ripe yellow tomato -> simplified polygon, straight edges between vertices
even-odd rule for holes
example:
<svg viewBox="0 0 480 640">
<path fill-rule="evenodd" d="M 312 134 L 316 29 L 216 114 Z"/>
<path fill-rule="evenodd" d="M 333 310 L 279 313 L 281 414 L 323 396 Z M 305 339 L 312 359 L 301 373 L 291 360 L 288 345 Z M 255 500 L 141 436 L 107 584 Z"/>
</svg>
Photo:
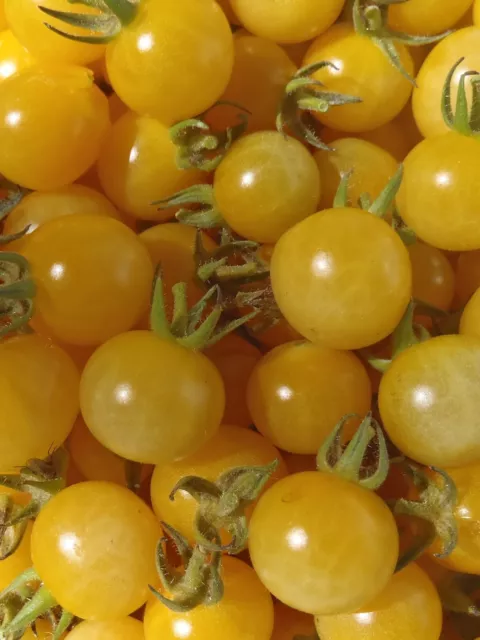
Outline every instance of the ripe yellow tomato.
<svg viewBox="0 0 480 640">
<path fill-rule="evenodd" d="M 102 187 L 109 199 L 121 210 L 137 218 L 151 220 L 163 221 L 173 217 L 174 209 L 159 210 L 151 202 L 171 196 L 176 192 L 202 180 L 202 172 L 198 170 L 180 170 L 175 163 L 176 149 L 170 138 L 168 127 L 156 119 L 127 112 L 114 123 L 107 137 L 98 161 L 97 169 Z"/>
<path fill-rule="evenodd" d="M 480 286 L 480 250 L 461 253 L 457 261 L 455 277 L 455 283 L 456 295 L 461 306 L 466 304 L 471 297 Z"/>
<path fill-rule="evenodd" d="M 21 574 L 32 566 L 32 561 L 30 551 L 30 542 L 32 527 L 32 523 L 29 522 L 19 546 L 14 553 L 5 559 L 0 561 L 0 591 L 2 591 L 9 586 L 11 582 Z M 0 488 L 0 493 L 4 493 L 3 492 Z"/>
<path fill-rule="evenodd" d="M 459 332 L 464 335 L 478 337 L 480 338 L 480 289 L 477 289 L 465 307 L 462 314 L 460 324 L 460 328 Z"/>
<path fill-rule="evenodd" d="M 307 41 L 326 31 L 337 19 L 343 7 L 343 0 L 329 0 L 319 3 L 312 0 L 288 0 L 280 4 L 274 0 L 259 0 L 253 3 L 248 0 L 230 0 L 231 5 L 237 17 L 247 30 L 261 37 L 281 43 L 294 43 Z"/>
<path fill-rule="evenodd" d="M 107 71 L 113 89 L 127 106 L 138 113 L 146 113 L 158 118 L 167 125 L 192 117 L 208 109 L 223 93 L 228 83 L 233 67 L 233 39 L 229 24 L 223 12 L 214 0 L 183 0 L 180 4 L 175 0 L 146 0 L 138 9 L 137 15 L 107 47 Z"/>
<path fill-rule="evenodd" d="M 220 602 L 212 606 L 202 605 L 186 613 L 172 611 L 158 600 L 152 598 L 147 606 L 144 620 L 145 640 L 178 640 L 212 640 L 213 634 L 232 640 L 270 640 L 273 627 L 273 603 L 270 595 L 250 567 L 243 562 L 233 557 L 224 557 L 222 564 L 222 574 L 224 585 L 224 595 Z"/>
<path fill-rule="evenodd" d="M 304 59 L 304 66 L 328 60 L 337 68 L 327 66 L 314 74 L 315 79 L 325 84 L 326 90 L 356 96 L 361 99 L 361 103 L 337 106 L 324 113 L 313 114 L 326 126 L 346 132 L 361 132 L 375 129 L 394 119 L 402 110 L 410 97 L 412 86 L 408 79 L 395 68 L 377 45 L 369 38 L 356 33 L 352 25 L 345 23 L 338 23 L 314 40 Z M 414 72 L 413 62 L 407 48 L 402 45 L 397 45 L 402 65 L 411 76 Z"/>
<path fill-rule="evenodd" d="M 381 193 L 385 186 L 395 174 L 398 168 L 397 160 L 389 153 L 375 144 L 358 138 L 348 137 L 327 141 L 322 135 L 322 139 L 332 147 L 332 151 L 318 150 L 313 154 L 319 169 L 322 182 L 322 195 L 320 203 L 320 208 L 324 209 L 332 207 L 333 203 L 342 175 L 351 170 L 352 172 L 348 185 L 348 195 L 351 206 L 357 207 L 359 197 L 366 192 L 374 199 Z"/>
<path fill-rule="evenodd" d="M 50 66 L 42 68 L 32 67 L 0 83 L 0 119 L 3 125 L 0 131 L 0 172 L 11 181 L 31 190 L 53 190 L 75 181 L 96 161 L 104 137 L 109 125 L 108 100 L 94 83 L 92 73 L 83 67 Z"/>
<path fill-rule="evenodd" d="M 318 169 L 309 151 L 298 141 L 281 133 L 274 131 L 254 133 L 240 139 L 232 147 L 215 172 L 214 185 L 215 199 L 222 217 L 235 232 L 248 239 L 258 242 L 272 243 L 277 241 L 285 231 L 317 210 L 321 187 Z"/>
<path fill-rule="evenodd" d="M 109 106 L 110 120 L 112 124 L 116 122 L 119 118 L 129 111 L 127 107 L 114 92 L 109 98 Z"/>
<path fill-rule="evenodd" d="M 14 337 L 0 343 L 0 358 L 3 364 L 0 374 L 0 400 L 3 418 L 2 437 L 2 446 L 0 452 L 0 469 L 5 473 L 15 473 L 31 458 L 44 459 L 53 447 L 58 447 L 64 442 L 73 426 L 78 410 L 79 374 L 70 357 L 59 347 L 35 334 Z"/>
<path fill-rule="evenodd" d="M 127 459 L 143 463 L 167 464 L 186 456 L 198 449 L 217 431 L 223 414 L 225 401 L 223 382 L 216 368 L 204 355 L 163 339 L 148 331 L 132 331 L 115 337 L 99 347 L 87 364 L 82 374 L 80 395 L 82 413 L 87 425 L 97 439 L 110 450 Z"/>
<path fill-rule="evenodd" d="M 442 607 L 437 590 L 427 575 L 416 564 L 412 564 L 393 576 L 382 593 L 355 612 L 330 617 L 316 616 L 315 621 L 317 630 L 323 640 L 352 640 L 357 637 L 363 640 L 393 640 L 393 638 L 415 640 L 439 640 L 442 628 Z"/>
<path fill-rule="evenodd" d="M 125 488 L 106 482 L 84 482 L 69 487 L 60 492 L 42 509 L 33 526 L 31 541 L 33 563 L 46 587 L 62 607 L 79 617 L 89 620 L 109 620 L 127 616 L 145 603 L 149 592 L 148 586 L 156 581 L 155 556 L 156 545 L 162 534 L 161 528 L 154 515 L 141 499 Z"/>
<path fill-rule="evenodd" d="M 274 631 L 271 640 L 291 640 L 297 636 L 311 638 L 315 638 L 315 626 L 313 616 L 304 613 L 290 608 L 277 601 L 274 606 Z"/>
<path fill-rule="evenodd" d="M 396 357 L 382 379 L 379 391 L 379 407 L 384 426 L 391 440 L 404 454 L 425 465 L 434 465 L 442 468 L 468 465 L 480 461 L 480 443 L 477 436 L 480 425 L 480 339 L 467 336 L 449 335 L 437 337 L 409 348 Z"/>
<path fill-rule="evenodd" d="M 17 39 L 9 29 L 0 32 L 0 81 L 1 81 L 35 64 L 35 60 L 29 52 Z"/>
<path fill-rule="evenodd" d="M 33 326 L 63 342 L 75 345 L 98 345 L 113 336 L 130 329 L 145 313 L 149 304 L 153 275 L 153 267 L 147 251 L 131 229 L 118 221 L 105 216 L 77 215 L 58 218 L 43 225 L 25 240 L 23 252 L 30 263 L 33 276 L 38 285 Z"/>
<path fill-rule="evenodd" d="M 303 341 L 287 343 L 276 348 L 261 359 L 253 371 L 248 384 L 247 398 L 254 424 L 262 434 L 271 440 L 275 445 L 292 453 L 315 454 L 325 439 L 344 415 L 354 413 L 363 416 L 369 411 L 371 402 L 371 385 L 367 372 L 360 361 L 353 353 L 337 350 Z M 351 425 L 354 429 L 358 422 L 352 421 Z"/>
<path fill-rule="evenodd" d="M 400 238 L 385 221 L 367 212 L 357 209 L 328 209 L 309 217 L 285 233 L 275 247 L 271 264 L 271 276 L 273 292 L 279 308 L 289 323 L 307 339 L 338 349 L 357 349 L 374 344 L 389 335 L 398 324 L 407 306 L 411 293 L 411 267 L 408 252 Z"/>
<path fill-rule="evenodd" d="M 398 534 L 394 519 L 385 503 L 376 494 L 334 474 L 314 471 L 295 474 L 277 482 L 261 497 L 253 513 L 250 523 L 249 550 L 253 566 L 258 576 L 273 595 L 286 605 L 311 614 L 328 615 L 349 612 L 365 604 L 380 593 L 392 577 L 398 555 Z"/>
<path fill-rule="evenodd" d="M 5 11 L 4 0 L 0 1 L 0 28 L 2 31 L 8 29 L 8 25 L 6 19 Z"/>
<path fill-rule="evenodd" d="M 452 266 L 444 254 L 434 247 L 418 241 L 408 247 L 412 268 L 412 294 L 415 299 L 420 300 L 442 310 L 449 310 L 453 300 L 455 289 L 455 275 Z"/>
<path fill-rule="evenodd" d="M 104 55 L 105 47 L 98 45 L 79 43 L 60 36 L 45 27 L 47 17 L 39 8 L 40 6 L 59 11 L 76 12 L 86 14 L 98 13 L 94 9 L 78 4 L 74 9 L 68 0 L 4 0 L 5 13 L 9 27 L 21 43 L 41 62 L 53 63 L 74 64 L 84 65 L 99 59 Z M 48 18 L 48 22 L 57 28 L 65 30 L 65 24 L 53 18 Z M 69 27 L 69 33 L 76 35 L 85 35 L 84 29 Z"/>
<path fill-rule="evenodd" d="M 124 617 L 116 620 L 102 621 L 86 621 L 82 622 L 69 633 L 66 640 L 144 640 L 143 625 L 140 621 L 130 617 Z"/>
<path fill-rule="evenodd" d="M 439 34 L 448 30 L 455 26 L 460 19 L 464 16 L 472 4 L 472 0 L 463 0 L 453 3 L 448 0 L 409 0 L 409 3 L 404 3 L 396 4 L 389 8 L 388 21 L 390 27 L 397 31 L 414 35 L 420 35 L 422 36 Z"/>
</svg>

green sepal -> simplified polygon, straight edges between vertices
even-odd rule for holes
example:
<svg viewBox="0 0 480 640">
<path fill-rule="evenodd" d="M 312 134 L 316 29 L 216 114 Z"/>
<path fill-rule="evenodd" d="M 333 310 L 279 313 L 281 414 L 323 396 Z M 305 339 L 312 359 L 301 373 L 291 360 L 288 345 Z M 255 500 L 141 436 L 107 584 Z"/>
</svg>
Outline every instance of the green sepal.
<svg viewBox="0 0 480 640">
<path fill-rule="evenodd" d="M 34 299 L 36 292 L 36 285 L 30 273 L 30 266 L 27 260 L 19 253 L 3 251 L 0 255 L 0 278 L 3 282 L 0 286 L 0 338 L 20 329 L 29 322 L 34 312 Z"/>
<path fill-rule="evenodd" d="M 480 134 L 480 74 L 475 71 L 465 71 L 460 77 L 458 85 L 456 106 L 454 111 L 452 105 L 451 87 L 454 74 L 465 58 L 461 57 L 451 68 L 446 78 L 442 93 L 441 107 L 444 120 L 447 126 L 452 130 L 466 136 L 475 136 Z M 469 79 L 472 90 L 471 106 L 469 110 L 467 94 L 465 85 L 467 77 Z"/>
<path fill-rule="evenodd" d="M 200 229 L 207 229 L 223 227 L 225 223 L 215 201 L 213 186 L 206 184 L 198 184 L 180 191 L 170 197 L 152 202 L 152 205 L 158 206 L 159 210 L 167 209 L 173 207 L 180 207 L 175 216 L 179 222 Z M 197 208 L 193 210 L 185 207 L 185 205 L 193 205 Z"/>
</svg>

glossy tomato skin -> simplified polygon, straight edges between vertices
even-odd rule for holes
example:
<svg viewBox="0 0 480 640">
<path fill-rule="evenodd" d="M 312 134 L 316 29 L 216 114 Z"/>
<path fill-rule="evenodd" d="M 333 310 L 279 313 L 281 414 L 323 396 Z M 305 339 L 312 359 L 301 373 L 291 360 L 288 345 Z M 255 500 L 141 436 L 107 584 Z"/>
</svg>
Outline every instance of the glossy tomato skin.
<svg viewBox="0 0 480 640">
<path fill-rule="evenodd" d="M 404 454 L 425 465 L 434 465 L 442 468 L 468 465 L 480 461 L 480 447 L 477 436 L 480 425 L 480 392 L 478 382 L 480 378 L 480 339 L 468 336 L 449 335 L 437 337 L 409 348 L 397 356 L 383 377 L 379 388 L 379 407 L 384 426 L 391 440 Z"/>
<path fill-rule="evenodd" d="M 4 425 L 2 431 L 2 446 L 0 454 L 0 468 L 3 473 L 15 473 L 31 458 L 44 459 L 53 447 L 59 447 L 68 436 L 78 412 L 78 400 L 79 374 L 70 357 L 59 347 L 34 334 L 10 338 L 0 344 L 0 356 L 3 363 L 1 376 L 0 395 Z"/>
<path fill-rule="evenodd" d="M 416 564 L 410 564 L 400 572 L 395 574 L 382 592 L 365 606 L 353 613 L 327 617 L 323 616 L 316 616 L 316 628 L 322 640 L 350 640 L 359 636 L 363 640 L 385 640 L 407 638 L 411 640 L 439 640 L 442 628 L 442 606 L 436 588 L 426 574 Z"/>
<path fill-rule="evenodd" d="M 168 125 L 200 114 L 220 98 L 228 83 L 233 65 L 233 39 L 229 24 L 223 12 L 214 0 L 185 0 L 179 3 L 174 0 L 159 3 L 155 0 L 147 0 L 139 5 L 137 16 L 131 24 L 125 27 L 107 48 L 106 58 L 108 75 L 115 92 L 127 106 L 136 112 L 153 116 Z"/>
<path fill-rule="evenodd" d="M 255 432 L 241 427 L 228 425 L 220 427 L 217 433 L 203 446 L 191 455 L 177 462 L 156 467 L 151 481 L 151 497 L 153 508 L 159 520 L 167 522 L 191 541 L 195 542 L 194 527 L 194 520 L 197 504 L 189 495 L 182 491 L 178 492 L 172 502 L 169 497 L 173 487 L 184 477 L 192 475 L 198 476 L 213 482 L 222 474 L 236 467 L 251 466 L 264 466 L 277 459 L 280 463 L 267 486 L 267 488 L 288 474 L 285 464 L 279 452 L 266 438 Z"/>
<path fill-rule="evenodd" d="M 192 453 L 213 436 L 220 424 L 224 409 L 224 387 L 220 375 L 212 363 L 202 354 L 160 338 L 148 331 L 133 331 L 115 337 L 101 346 L 88 362 L 82 374 L 80 395 L 82 414 L 89 429 L 102 444 L 122 457 L 139 462 L 157 464 L 170 463 Z"/>
<path fill-rule="evenodd" d="M 472 187 L 480 177 L 480 171 L 475 160 L 480 149 L 477 139 L 450 132 L 443 135 L 426 139 L 413 149 L 404 161 L 404 175 L 397 199 L 398 210 L 403 219 L 416 233 L 420 239 L 440 249 L 464 251 L 480 248 L 480 233 L 477 228 L 477 214 L 480 198 Z"/>
<path fill-rule="evenodd" d="M 276 245 L 271 262 L 272 287 L 277 304 L 288 322 L 307 339 L 338 349 L 357 349 L 374 344 L 389 335 L 395 328 L 403 315 L 411 294 L 411 268 L 408 252 L 400 238 L 386 222 L 367 212 L 351 208 L 326 210 L 309 217 L 285 233 Z"/>
<path fill-rule="evenodd" d="M 103 190 L 111 201 L 121 210 L 138 219 L 164 221 L 173 217 L 174 210 L 170 209 L 157 211 L 157 207 L 151 203 L 171 196 L 177 192 L 202 180 L 202 172 L 195 170 L 181 170 L 175 165 L 176 149 L 170 138 L 168 127 L 156 119 L 146 116 L 140 116 L 129 111 L 115 122 L 105 140 L 97 165 L 98 174 Z"/>
<path fill-rule="evenodd" d="M 82 622 L 71 631 L 67 636 L 67 640 L 144 640 L 143 626 L 140 621 L 130 617 L 124 617 L 116 620 L 102 621 L 86 621 Z"/>
<path fill-rule="evenodd" d="M 32 190 L 50 190 L 59 188 L 75 181 L 96 161 L 103 139 L 109 126 L 108 100 L 94 83 L 92 73 L 83 67 L 51 66 L 38 68 L 34 66 L 0 83 L 0 120 L 4 123 L 0 133 L 0 170 L 3 175 L 16 184 Z"/>
<path fill-rule="evenodd" d="M 454 27 L 457 23 L 466 13 L 472 4 L 472 0 L 461 0 L 456 3 L 452 3 L 448 0 L 410 0 L 409 5 L 404 5 L 398 4 L 389 8 L 389 24 L 393 29 L 405 33 L 420 35 L 440 34 Z"/>
<path fill-rule="evenodd" d="M 436 248 L 418 241 L 408 247 L 412 268 L 413 281 L 412 286 L 412 294 L 415 299 L 423 301 L 435 307 L 446 311 L 450 309 L 455 291 L 455 275 L 452 267 L 446 256 Z"/>
<path fill-rule="evenodd" d="M 51 25 L 75 35 L 86 35 L 83 29 L 67 26 L 60 21 L 46 16 L 39 7 L 44 7 L 55 10 L 88 14 L 96 13 L 96 11 L 82 5 L 73 6 L 66 0 L 4 0 L 5 13 L 9 27 L 24 47 L 28 48 L 30 52 L 39 62 L 56 63 L 60 60 L 64 64 L 73 64 L 84 65 L 99 59 L 104 55 L 105 46 L 80 43 L 63 37 L 46 28 L 44 23 L 48 21 Z"/>
<path fill-rule="evenodd" d="M 371 384 L 367 373 L 361 362 L 352 352 L 340 351 L 303 341 L 286 343 L 272 350 L 259 361 L 250 378 L 247 393 L 248 403 L 255 426 L 278 447 L 293 453 L 306 454 L 316 454 L 325 439 L 344 415 L 353 413 L 363 416 L 369 411 L 371 400 Z M 356 421 L 352 421 L 353 429 Z"/>
<path fill-rule="evenodd" d="M 272 594 L 286 605 L 307 613 L 329 615 L 353 611 L 375 597 L 386 585 L 392 576 L 398 555 L 398 534 L 393 516 L 380 498 L 371 492 L 334 474 L 313 471 L 294 474 L 278 482 L 263 495 L 253 513 L 250 524 L 249 550 L 253 566 L 259 577 Z"/>
<path fill-rule="evenodd" d="M 0 81 L 1 81 L 35 64 L 35 60 L 31 54 L 20 43 L 9 29 L 0 32 Z"/>
<path fill-rule="evenodd" d="M 304 613 L 290 608 L 277 601 L 274 606 L 275 618 L 274 631 L 271 640 L 291 640 L 297 636 L 306 637 L 315 637 L 315 626 L 313 616 Z"/>
<path fill-rule="evenodd" d="M 225 588 L 224 596 L 220 602 L 211 606 L 202 605 L 186 613 L 173 612 L 160 602 L 152 597 L 147 607 L 144 620 L 145 640 L 176 640 L 180 637 L 186 640 L 212 640 L 212 634 L 232 640 L 270 640 L 273 627 L 273 603 L 270 595 L 250 567 L 240 560 L 228 556 L 223 559 L 223 570 L 222 575 Z"/>
<path fill-rule="evenodd" d="M 466 305 L 461 316 L 459 333 L 464 335 L 477 337 L 480 338 L 480 289 L 477 289 Z"/>
<path fill-rule="evenodd" d="M 143 316 L 149 305 L 153 275 L 153 267 L 147 251 L 131 229 L 118 221 L 105 216 L 77 215 L 63 217 L 44 224 L 25 240 L 23 253 L 30 263 L 33 276 L 38 285 L 35 313 L 32 323 L 35 328 L 65 343 L 83 346 L 100 344 L 111 337 L 129 329 Z"/>
<path fill-rule="evenodd" d="M 410 97 L 412 85 L 390 62 L 383 52 L 374 43 L 370 38 L 357 34 L 350 24 L 341 22 L 337 24 L 314 40 L 303 61 L 304 66 L 327 60 L 334 63 L 339 70 L 327 67 L 315 73 L 314 77 L 325 84 L 327 90 L 360 97 L 361 103 L 332 107 L 325 113 L 315 114 L 321 123 L 329 127 L 348 132 L 361 132 L 375 129 L 394 119 L 402 110 Z M 401 45 L 397 45 L 401 61 L 408 73 L 413 75 L 414 71 L 412 58 L 406 48 Z M 385 94 L 390 97 L 385 101 Z"/>
<path fill-rule="evenodd" d="M 154 515 L 141 499 L 125 488 L 106 482 L 84 482 L 69 487 L 58 494 L 43 508 L 34 525 L 31 538 L 33 563 L 46 586 L 60 605 L 77 616 L 89 620 L 108 620 L 127 616 L 141 606 L 148 598 L 148 585 L 156 581 L 155 556 L 156 545 L 162 534 L 161 528 Z"/>
<path fill-rule="evenodd" d="M 230 0 L 233 10 L 246 29 L 258 36 L 281 43 L 295 43 L 310 40 L 328 29 L 335 21 L 341 12 L 343 5 L 342 0 L 329 0 L 321 3 L 317 3 L 311 0 L 289 0 L 279 5 L 275 0 L 260 0 L 254 4 L 246 0 Z"/>
</svg>

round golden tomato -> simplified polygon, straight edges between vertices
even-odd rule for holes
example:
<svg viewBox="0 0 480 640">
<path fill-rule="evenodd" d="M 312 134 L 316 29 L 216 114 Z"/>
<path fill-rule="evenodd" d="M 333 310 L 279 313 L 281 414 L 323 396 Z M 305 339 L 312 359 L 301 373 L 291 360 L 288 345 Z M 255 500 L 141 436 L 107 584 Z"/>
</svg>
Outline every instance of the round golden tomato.
<svg viewBox="0 0 480 640">
<path fill-rule="evenodd" d="M 459 332 L 464 335 L 477 337 L 480 338 L 480 289 L 477 289 L 476 291 L 470 299 L 462 313 Z"/>
<path fill-rule="evenodd" d="M 449 310 L 453 300 L 455 289 L 455 275 L 452 266 L 444 254 L 434 247 L 418 241 L 408 247 L 412 268 L 412 294 L 415 299 L 420 300 L 442 310 Z"/>
<path fill-rule="evenodd" d="M 99 622 L 91 621 L 83 621 L 68 634 L 66 640 L 144 640 L 143 626 L 141 622 L 130 617 L 118 618 L 120 619 Z"/>
</svg>

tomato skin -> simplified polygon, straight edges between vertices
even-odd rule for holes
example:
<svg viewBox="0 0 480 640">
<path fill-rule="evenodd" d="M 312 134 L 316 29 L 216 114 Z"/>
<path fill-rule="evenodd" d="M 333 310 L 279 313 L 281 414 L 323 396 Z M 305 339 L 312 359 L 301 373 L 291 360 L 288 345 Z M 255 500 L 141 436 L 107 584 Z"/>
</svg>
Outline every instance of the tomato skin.
<svg viewBox="0 0 480 640">
<path fill-rule="evenodd" d="M 111 337 L 129 329 L 143 316 L 149 305 L 153 275 L 153 268 L 148 252 L 130 229 L 118 221 L 105 216 L 76 215 L 63 217 L 44 224 L 25 240 L 23 253 L 30 263 L 33 276 L 38 285 L 35 313 L 31 326 L 63 342 L 75 345 L 98 345 Z"/>
<path fill-rule="evenodd" d="M 0 453 L 0 468 L 3 473 L 15 473 L 31 458 L 44 459 L 53 447 L 59 447 L 68 436 L 78 412 L 78 400 L 79 374 L 70 357 L 59 347 L 35 334 L 12 337 L 0 344 L 0 355 L 3 365 L 0 377 L 0 399 L 4 424 L 2 431 L 2 445 Z"/>
<path fill-rule="evenodd" d="M 320 176 L 315 162 L 306 148 L 294 138 L 286 137 L 280 132 L 257 132 L 242 138 L 235 143 L 216 171 L 214 181 L 215 198 L 220 211 L 229 226 L 236 232 L 246 238 L 258 242 L 275 243 L 282 234 L 295 224 L 316 211 L 320 195 Z"/>
<path fill-rule="evenodd" d="M 307 614 L 287 607 L 280 602 L 276 602 L 274 606 L 275 616 L 275 620 L 274 631 L 271 640 L 291 640 L 297 636 L 306 637 L 314 637 L 315 629 L 314 618 Z"/>
<path fill-rule="evenodd" d="M 460 306 L 466 304 L 475 292 L 480 286 L 480 250 L 461 253 L 457 262 L 455 275 L 456 277 L 455 281 L 456 295 Z"/>
<path fill-rule="evenodd" d="M 273 291 L 277 304 L 288 322 L 307 339 L 338 349 L 357 349 L 374 344 L 389 335 L 398 324 L 407 306 L 411 292 L 411 268 L 408 252 L 399 237 L 386 222 L 361 209 L 328 209 L 309 217 L 285 233 L 276 245 L 271 261 L 271 278 Z M 354 288 L 352 282 L 359 283 Z"/>
<path fill-rule="evenodd" d="M 144 640 L 143 626 L 141 622 L 130 617 L 126 617 L 113 620 L 99 622 L 91 621 L 86 621 L 82 622 L 71 631 L 67 636 L 66 640 Z"/>
<path fill-rule="evenodd" d="M 307 613 L 329 615 L 352 611 L 373 598 L 385 587 L 392 575 L 398 557 L 398 533 L 393 517 L 383 501 L 373 493 L 334 474 L 317 472 L 304 472 L 289 476 L 278 482 L 263 495 L 253 513 L 250 523 L 249 550 L 253 566 L 258 576 L 273 595 L 286 605 Z M 332 553 L 333 549 L 350 549 L 352 554 Z"/>
<path fill-rule="evenodd" d="M 115 122 L 107 136 L 98 160 L 97 169 L 101 185 L 108 198 L 121 210 L 138 219 L 164 221 L 173 217 L 175 211 L 171 209 L 157 211 L 157 207 L 151 202 L 171 196 L 178 191 L 199 182 L 203 179 L 201 170 L 181 170 L 175 165 L 176 149 L 170 138 L 168 127 L 159 121 L 147 116 L 140 116 L 129 111 Z"/>
<path fill-rule="evenodd" d="M 472 0 L 461 0 L 454 4 L 447 0 L 410 0 L 409 5 L 404 5 L 398 4 L 389 8 L 389 24 L 393 30 L 414 35 L 431 35 L 443 33 L 455 26 L 468 10 L 472 4 Z"/>
<path fill-rule="evenodd" d="M 434 247 L 418 241 L 408 247 L 412 268 L 412 294 L 415 299 L 423 301 L 437 308 L 444 310 L 450 310 L 455 291 L 455 275 L 452 266 L 443 253 Z"/>
<path fill-rule="evenodd" d="M 324 61 L 330 61 L 336 65 L 338 69 L 326 67 L 313 75 L 315 79 L 324 83 L 327 90 L 360 97 L 362 102 L 355 104 L 336 106 L 325 113 L 314 114 L 323 125 L 346 132 L 363 132 L 378 128 L 394 119 L 402 110 L 408 101 L 412 90 L 412 85 L 390 62 L 385 55 L 370 38 L 357 34 L 349 23 L 338 23 L 314 40 L 304 59 L 303 64 L 308 65 Z M 410 75 L 414 74 L 413 62 L 408 50 L 402 45 L 397 45 L 402 64 Z M 388 100 L 384 100 L 386 95 L 390 96 Z"/>
<path fill-rule="evenodd" d="M 325 439 L 344 415 L 354 413 L 363 416 L 369 411 L 371 400 L 371 387 L 368 375 L 360 360 L 352 353 L 340 351 L 303 341 L 287 343 L 272 350 L 259 361 L 249 380 L 247 395 L 248 403 L 255 426 L 278 447 L 293 453 L 306 454 L 316 454 Z"/>
<path fill-rule="evenodd" d="M 9 29 L 0 32 L 0 81 L 1 81 L 35 64 L 34 58 L 20 43 Z"/>
<path fill-rule="evenodd" d="M 214 640 L 214 638 L 228 638 L 228 640 L 270 640 L 273 627 L 273 605 L 271 597 L 250 567 L 238 559 L 226 556 L 223 560 L 223 577 L 225 592 L 221 602 L 211 606 L 202 605 L 186 613 L 173 612 L 160 602 L 152 597 L 147 607 L 144 620 L 145 640 L 178 640 Z"/>
<path fill-rule="evenodd" d="M 471 336 L 480 338 L 480 327 L 479 323 L 480 317 L 480 289 L 477 289 L 467 304 L 461 316 L 459 333 L 463 335 Z"/>
<path fill-rule="evenodd" d="M 159 3 L 155 0 L 146 0 L 139 5 L 137 17 L 108 45 L 106 54 L 107 70 L 114 91 L 129 108 L 136 112 L 150 115 L 157 118 L 167 125 L 198 115 L 210 107 L 223 93 L 229 80 L 233 65 L 233 39 L 229 24 L 223 12 L 214 0 L 185 0 L 180 3 L 170 0 Z"/>
<path fill-rule="evenodd" d="M 442 606 L 436 588 L 425 573 L 416 564 L 411 564 L 393 576 L 384 590 L 373 600 L 356 612 L 331 617 L 317 616 L 315 620 L 317 631 L 323 640 L 350 640 L 359 636 L 364 640 L 386 640 L 406 638 L 410 640 L 439 640 L 442 627 Z"/>
<path fill-rule="evenodd" d="M 12 581 L 18 577 L 22 573 L 31 567 L 32 563 L 30 551 L 30 540 L 32 528 L 32 523 L 28 522 L 24 535 L 20 544 L 14 553 L 6 559 L 0 561 L 0 590 L 2 591 L 8 587 Z"/>
<path fill-rule="evenodd" d="M 141 499 L 125 488 L 106 482 L 84 482 L 69 487 L 59 493 L 42 509 L 33 526 L 31 541 L 33 563 L 46 586 L 60 605 L 77 616 L 89 620 L 109 620 L 129 615 L 145 602 L 149 594 L 148 585 L 156 581 L 155 554 L 156 545 L 162 534 L 161 528 L 154 515 Z"/>
<path fill-rule="evenodd" d="M 463 466 L 480 461 L 480 445 L 478 441 L 480 406 L 480 394 L 478 382 L 480 378 L 480 340 L 469 336 L 450 335 L 437 337 L 409 348 L 396 357 L 382 379 L 379 391 L 379 407 L 384 426 L 391 440 L 404 454 L 425 465 L 433 465 L 441 468 Z"/>
<path fill-rule="evenodd" d="M 174 342 L 164 340 L 147 331 L 132 331 L 117 336 L 102 345 L 87 363 L 81 378 L 80 401 L 83 416 L 87 425 L 97 439 L 110 450 L 125 458 L 139 462 L 155 464 L 165 464 L 189 455 L 202 446 L 218 430 L 224 409 L 224 387 L 220 375 L 214 366 L 203 354 L 185 348 Z M 168 447 L 165 440 L 168 434 Z"/>
</svg>

